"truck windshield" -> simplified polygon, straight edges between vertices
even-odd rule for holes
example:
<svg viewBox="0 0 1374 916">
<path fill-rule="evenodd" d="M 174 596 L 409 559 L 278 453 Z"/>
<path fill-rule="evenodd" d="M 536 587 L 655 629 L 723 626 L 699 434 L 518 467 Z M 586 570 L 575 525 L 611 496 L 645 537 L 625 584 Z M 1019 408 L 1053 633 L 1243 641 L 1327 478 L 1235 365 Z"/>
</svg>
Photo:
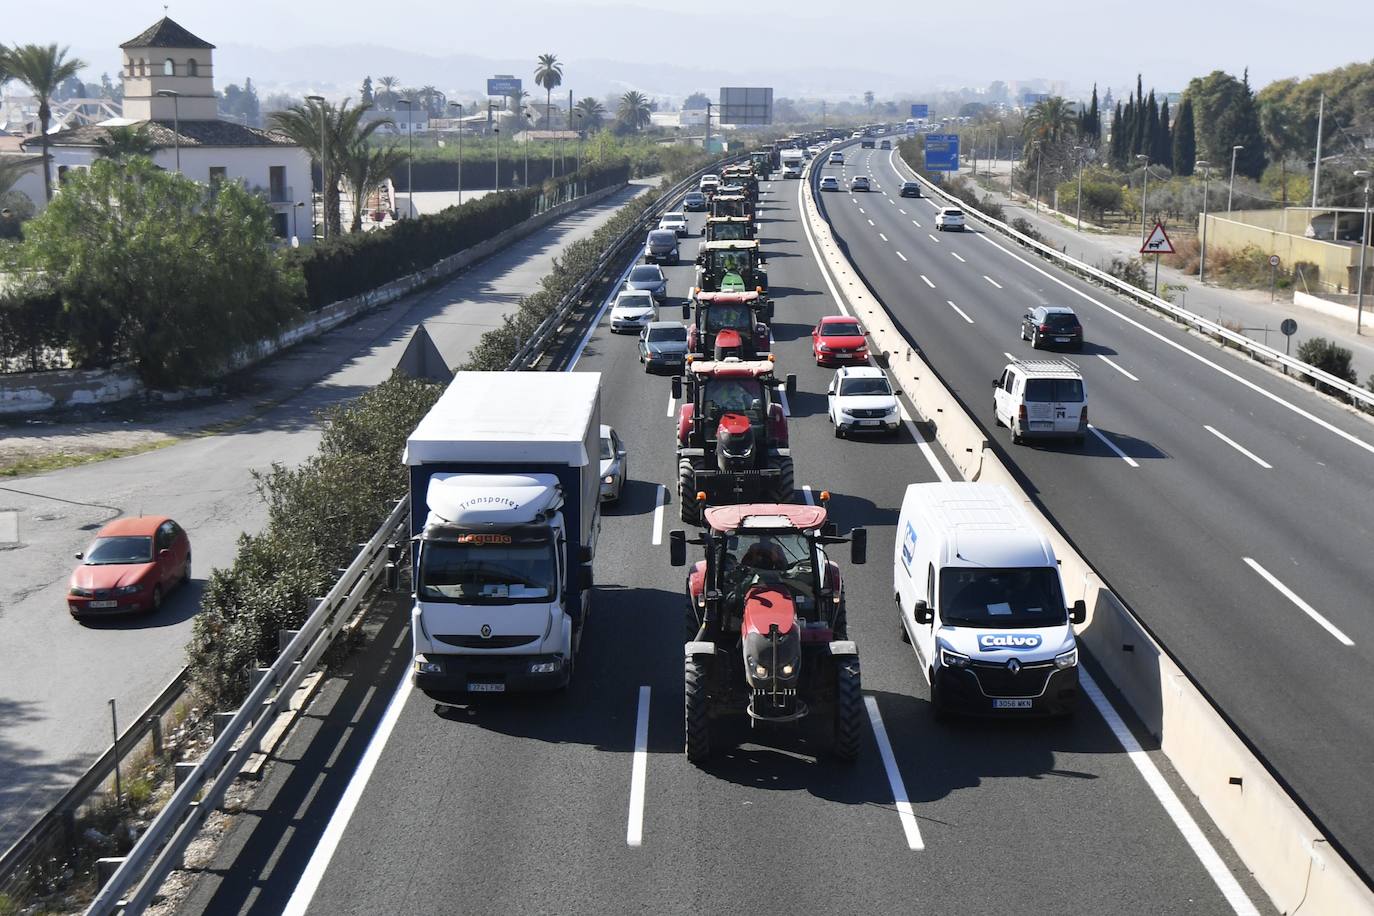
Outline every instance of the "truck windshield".
<svg viewBox="0 0 1374 916">
<path fill-rule="evenodd" d="M 455 540 L 423 541 L 420 553 L 418 594 L 422 600 L 472 604 L 511 604 L 552 599 L 556 593 L 557 566 L 552 542 L 546 538 L 531 538 L 498 534 L 461 535 Z"/>
<path fill-rule="evenodd" d="M 1055 569 L 1044 567 L 1011 569 L 947 568 L 940 574 L 940 618 L 945 625 L 991 628 L 1029 628 L 1065 624 L 1067 617 Z"/>
</svg>

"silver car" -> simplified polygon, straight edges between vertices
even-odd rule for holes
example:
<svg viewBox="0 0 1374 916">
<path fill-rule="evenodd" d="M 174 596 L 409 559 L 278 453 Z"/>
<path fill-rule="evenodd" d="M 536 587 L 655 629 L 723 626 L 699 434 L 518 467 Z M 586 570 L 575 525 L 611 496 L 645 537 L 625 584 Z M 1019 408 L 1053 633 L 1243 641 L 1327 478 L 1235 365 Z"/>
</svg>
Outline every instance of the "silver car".
<svg viewBox="0 0 1374 916">
<path fill-rule="evenodd" d="M 657 302 L 667 298 L 667 279 L 662 270 L 657 264 L 642 264 L 632 268 L 626 282 L 626 290 L 648 291 Z"/>
<path fill-rule="evenodd" d="M 650 322 L 640 333 L 638 347 L 640 362 L 645 365 L 646 372 L 659 372 L 666 371 L 681 372 L 685 364 L 688 337 L 687 328 L 679 322 L 665 321 Z"/>
<path fill-rule="evenodd" d="M 624 488 L 628 472 L 627 451 L 623 442 L 613 428 L 607 425 L 600 425 L 600 500 L 605 501 L 614 501 L 619 499 Z"/>
</svg>

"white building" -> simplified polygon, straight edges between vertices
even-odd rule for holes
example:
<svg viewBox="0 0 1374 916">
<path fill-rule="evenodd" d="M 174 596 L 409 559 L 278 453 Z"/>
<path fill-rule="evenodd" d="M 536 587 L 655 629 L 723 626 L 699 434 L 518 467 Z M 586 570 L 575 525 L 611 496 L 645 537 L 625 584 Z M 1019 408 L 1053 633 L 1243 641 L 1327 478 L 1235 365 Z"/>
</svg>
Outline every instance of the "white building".
<svg viewBox="0 0 1374 916">
<path fill-rule="evenodd" d="M 283 238 L 296 235 L 306 242 L 312 237 L 312 178 L 310 154 L 280 133 L 219 119 L 213 81 L 213 45 L 197 37 L 166 16 L 138 36 L 121 45 L 124 89 L 123 117 L 50 134 L 50 147 L 56 182 L 70 168 L 88 168 L 98 155 L 98 144 L 114 125 L 144 126 L 157 149 L 153 157 L 155 164 L 206 184 L 232 179 L 262 193 L 274 212 L 277 234 Z M 34 136 L 23 143 L 28 152 L 39 151 L 39 139 Z"/>
</svg>

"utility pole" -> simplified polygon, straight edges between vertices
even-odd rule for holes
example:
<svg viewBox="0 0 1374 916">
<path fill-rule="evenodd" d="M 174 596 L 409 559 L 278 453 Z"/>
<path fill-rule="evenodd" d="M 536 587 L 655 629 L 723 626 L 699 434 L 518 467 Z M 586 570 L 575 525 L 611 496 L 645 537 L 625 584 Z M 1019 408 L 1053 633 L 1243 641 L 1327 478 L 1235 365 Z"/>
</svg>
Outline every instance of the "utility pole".
<svg viewBox="0 0 1374 916">
<path fill-rule="evenodd" d="M 1141 209 L 1141 228 L 1142 246 L 1148 237 L 1146 231 L 1147 194 L 1148 188 L 1149 166 L 1149 156 L 1146 154 L 1136 154 L 1135 158 L 1144 162 L 1144 173 L 1142 190 Z"/>
<path fill-rule="evenodd" d="M 1081 233 L 1082 173 L 1083 158 L 1081 154 L 1083 147 L 1079 146 L 1073 147 L 1075 155 L 1078 173 L 1077 178 L 1076 207 L 1076 213 L 1077 231 Z"/>
<path fill-rule="evenodd" d="M 1364 206 L 1360 256 L 1358 273 L 1357 310 L 1357 335 L 1361 334 L 1363 302 L 1364 298 L 1366 258 L 1370 242 L 1370 200 L 1371 190 L 1370 179 L 1372 174 L 1370 170 L 1356 170 L 1353 176 L 1364 179 Z"/>
<path fill-rule="evenodd" d="M 1210 163 L 1206 160 L 1196 160 L 1195 167 L 1203 170 L 1204 195 L 1200 241 L 1199 284 L 1205 282 L 1205 264 L 1208 198 L 1210 173 Z"/>
<path fill-rule="evenodd" d="M 705 135 L 703 145 L 703 149 L 709 151 L 710 130 L 711 122 L 711 113 L 712 103 L 708 100 L 707 102 L 705 128 Z"/>
<path fill-rule="evenodd" d="M 1318 205 L 1318 193 L 1320 178 L 1320 169 L 1324 113 L 1324 91 L 1319 98 L 1319 116 L 1317 128 L 1316 150 L 1313 175 L 1311 207 L 1315 209 Z"/>
<path fill-rule="evenodd" d="M 1228 188 L 1227 211 L 1229 214 L 1232 210 L 1232 202 L 1236 164 L 1237 152 L 1244 149 L 1244 145 L 1233 145 L 1230 178 Z"/>
<path fill-rule="evenodd" d="M 458 125 L 457 129 L 458 139 L 458 206 L 461 207 L 462 203 L 463 177 L 462 176 L 463 158 L 462 147 L 462 137 L 463 125 L 462 121 L 463 107 L 462 103 L 450 102 L 448 106 L 452 109 L 456 108 L 458 115 Z"/>
<path fill-rule="evenodd" d="M 1033 145 L 1036 155 L 1035 203 L 1035 207 L 1037 214 L 1040 208 L 1040 180 L 1041 166 L 1043 159 L 1043 150 L 1041 140 L 1033 141 Z"/>
</svg>

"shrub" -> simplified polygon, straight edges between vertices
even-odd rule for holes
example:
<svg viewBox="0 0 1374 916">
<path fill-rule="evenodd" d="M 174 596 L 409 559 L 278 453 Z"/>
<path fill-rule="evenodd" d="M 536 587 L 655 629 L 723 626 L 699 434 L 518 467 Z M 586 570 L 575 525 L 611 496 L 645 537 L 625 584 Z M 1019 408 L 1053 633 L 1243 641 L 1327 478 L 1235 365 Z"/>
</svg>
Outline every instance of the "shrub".
<svg viewBox="0 0 1374 916">
<path fill-rule="evenodd" d="M 1045 239 L 1042 233 L 1033 225 L 1023 217 L 1016 217 L 1011 223 L 1012 228 L 1035 241 L 1045 244 Z"/>
<path fill-rule="evenodd" d="M 1298 359 L 1352 384 L 1356 383 L 1356 374 L 1352 366 L 1353 352 L 1323 337 L 1313 337 L 1304 341 L 1299 345 L 1296 355 Z M 1319 383 L 1315 383 L 1319 389 L 1330 392 L 1330 387 Z"/>
<path fill-rule="evenodd" d="M 1147 276 L 1144 264 L 1141 258 L 1113 258 L 1111 262 L 1105 269 L 1108 274 L 1142 290 L 1147 292 L 1152 288 Z"/>
</svg>

